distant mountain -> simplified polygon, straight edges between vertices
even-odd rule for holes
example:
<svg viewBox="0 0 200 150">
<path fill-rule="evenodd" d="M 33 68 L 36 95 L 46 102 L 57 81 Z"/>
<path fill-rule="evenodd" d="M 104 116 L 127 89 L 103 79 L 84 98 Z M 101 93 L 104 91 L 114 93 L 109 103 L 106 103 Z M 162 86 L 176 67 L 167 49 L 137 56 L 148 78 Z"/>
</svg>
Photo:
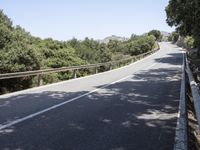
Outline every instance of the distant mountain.
<svg viewBox="0 0 200 150">
<path fill-rule="evenodd" d="M 111 40 L 123 41 L 121 42 L 126 41 L 130 38 L 123 37 L 112 35 L 113 36 L 109 36 L 103 39 L 104 40 L 99 40 L 100 43 L 106 43 L 106 44 Z"/>
<path fill-rule="evenodd" d="M 113 36 L 109 36 L 105 38 L 102 40 L 97 40 L 101 43 L 106 43 L 106 44 L 111 40 L 123 41 L 121 42 L 126 41 L 130 39 L 126 37 L 115 36 L 117 35 L 111 35 Z M 170 33 L 165 31 L 161 31 L 161 33 L 163 36 L 163 40 L 167 40 L 170 34 Z M 143 33 L 145 34 L 141 34 L 143 35 L 147 35 L 149 33 Z"/>
</svg>

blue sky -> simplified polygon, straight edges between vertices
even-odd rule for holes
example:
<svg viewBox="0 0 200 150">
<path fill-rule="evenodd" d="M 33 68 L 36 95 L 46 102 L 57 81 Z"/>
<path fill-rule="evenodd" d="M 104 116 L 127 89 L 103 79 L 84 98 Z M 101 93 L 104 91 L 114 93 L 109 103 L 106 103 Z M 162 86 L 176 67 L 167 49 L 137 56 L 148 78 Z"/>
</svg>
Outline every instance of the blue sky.
<svg viewBox="0 0 200 150">
<path fill-rule="evenodd" d="M 33 35 L 43 38 L 51 37 L 58 40 L 67 40 L 75 37 L 79 39 L 83 39 L 86 37 L 97 39 L 102 39 L 107 36 L 111 35 L 115 35 L 129 37 L 133 33 L 138 34 L 142 34 L 152 29 L 157 29 L 170 32 L 174 30 L 166 24 L 166 15 L 164 10 L 168 3 L 168 0 L 4 0 L 0 0 L 0 7 L 12 20 L 14 25 L 20 25 L 28 31 Z"/>
</svg>

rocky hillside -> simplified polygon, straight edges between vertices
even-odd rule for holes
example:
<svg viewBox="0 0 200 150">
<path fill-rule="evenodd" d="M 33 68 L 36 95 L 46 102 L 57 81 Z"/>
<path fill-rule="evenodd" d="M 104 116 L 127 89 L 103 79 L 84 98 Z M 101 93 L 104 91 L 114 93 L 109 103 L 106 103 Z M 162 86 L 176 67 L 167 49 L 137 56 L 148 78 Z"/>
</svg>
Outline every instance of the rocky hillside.
<svg viewBox="0 0 200 150">
<path fill-rule="evenodd" d="M 104 40 L 99 40 L 100 43 L 106 43 L 107 44 L 110 40 L 114 40 L 121 41 L 123 42 L 128 40 L 130 38 L 123 37 L 112 35 L 113 36 L 109 36 L 103 39 Z"/>
</svg>

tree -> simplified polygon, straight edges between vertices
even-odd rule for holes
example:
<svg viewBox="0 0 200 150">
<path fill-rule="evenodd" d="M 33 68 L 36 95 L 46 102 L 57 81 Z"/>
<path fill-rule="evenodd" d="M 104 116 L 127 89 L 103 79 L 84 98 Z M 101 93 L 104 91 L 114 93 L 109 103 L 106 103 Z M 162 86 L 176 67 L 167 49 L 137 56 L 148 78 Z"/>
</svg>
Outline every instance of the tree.
<svg viewBox="0 0 200 150">
<path fill-rule="evenodd" d="M 152 35 L 156 38 L 157 41 L 161 41 L 162 37 L 162 35 L 160 31 L 158 30 L 151 30 L 148 34 L 149 36 Z"/>
<path fill-rule="evenodd" d="M 0 9 L 0 23 L 4 25 L 10 29 L 12 29 L 12 21 L 2 12 L 4 11 Z"/>
<path fill-rule="evenodd" d="M 134 40 L 132 40 L 129 44 L 129 53 L 131 56 L 136 55 L 138 55 L 144 53 L 153 49 L 155 45 L 155 38 L 152 34 L 151 36 L 142 36 L 138 37 Z"/>
<path fill-rule="evenodd" d="M 196 47 L 198 48 L 198 54 L 200 57 L 200 1 L 198 0 L 170 0 L 169 3 L 170 4 L 166 7 L 167 19 L 168 20 L 166 20 L 169 26 L 175 26 L 177 31 L 181 34 L 179 35 L 185 36 L 189 35 L 194 37 Z"/>
<path fill-rule="evenodd" d="M 172 34 L 169 35 L 167 40 L 170 42 L 172 42 L 173 41 Z"/>
<path fill-rule="evenodd" d="M 97 55 L 98 57 L 97 58 L 98 62 L 103 63 L 111 61 L 111 54 L 109 50 L 106 45 L 107 44 L 102 43 L 102 45 L 101 43 L 98 52 L 97 50 Z"/>
<path fill-rule="evenodd" d="M 77 66 L 85 64 L 89 64 L 102 63 L 108 62 L 112 60 L 116 60 L 126 58 L 131 56 L 129 55 L 137 55 L 146 52 L 150 50 L 154 47 L 155 42 L 155 38 L 153 35 L 149 36 L 140 36 L 132 35 L 129 40 L 123 41 L 112 40 L 107 44 L 96 41 L 92 39 L 86 38 L 82 42 L 74 38 L 69 41 L 61 41 L 53 40 L 52 38 L 42 39 L 33 36 L 23 28 L 19 26 L 13 26 L 11 21 L 0 9 L 0 74 L 9 73 L 28 71 L 50 68 L 54 68 L 72 66 Z M 20 90 L 32 87 L 35 85 L 37 78 L 30 76 L 32 77 L 25 77 L 14 79 L 0 80 L 0 94 L 13 91 Z M 72 77 L 72 72 L 68 71 L 69 72 L 55 73 L 51 74 L 42 76 L 43 80 L 45 84 L 68 79 Z M 91 72 L 90 69 L 85 69 L 77 71 L 78 76 L 87 74 Z M 99 71 L 105 71 L 109 67 L 101 67 Z"/>
<path fill-rule="evenodd" d="M 9 28 L 4 25 L 0 23 L 0 49 L 2 49 L 11 42 L 12 38 L 12 33 Z"/>
<path fill-rule="evenodd" d="M 172 32 L 171 34 L 172 42 L 175 43 L 178 41 L 179 37 L 179 33 L 177 32 Z"/>
<path fill-rule="evenodd" d="M 53 56 L 50 57 L 46 59 L 44 64 L 49 67 L 52 68 L 66 67 L 73 66 L 78 66 L 83 64 L 83 61 L 78 57 L 77 56 L 75 53 L 75 49 L 71 47 L 67 47 L 67 48 L 60 49 L 56 51 L 53 55 Z"/>
<path fill-rule="evenodd" d="M 194 38 L 190 36 L 186 36 L 188 37 L 185 37 L 184 42 L 184 46 L 188 49 L 194 48 Z"/>
</svg>

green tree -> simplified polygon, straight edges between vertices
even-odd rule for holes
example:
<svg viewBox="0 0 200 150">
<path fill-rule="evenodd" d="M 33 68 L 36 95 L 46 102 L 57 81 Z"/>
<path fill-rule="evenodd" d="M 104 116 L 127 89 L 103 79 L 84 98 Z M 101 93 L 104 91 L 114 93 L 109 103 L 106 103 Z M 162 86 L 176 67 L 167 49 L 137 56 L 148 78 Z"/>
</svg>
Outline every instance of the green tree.
<svg viewBox="0 0 200 150">
<path fill-rule="evenodd" d="M 173 40 L 172 34 L 171 33 L 168 37 L 168 41 L 172 42 Z"/>
<path fill-rule="evenodd" d="M 152 35 L 156 38 L 157 41 L 161 41 L 162 39 L 162 35 L 160 31 L 158 30 L 151 30 L 148 34 L 149 36 Z"/>
<path fill-rule="evenodd" d="M 171 36 L 172 38 L 172 42 L 175 43 L 178 41 L 179 37 L 179 33 L 177 32 L 172 32 Z"/>
<path fill-rule="evenodd" d="M 152 34 L 151 36 L 142 36 L 138 37 L 130 42 L 128 45 L 129 45 L 129 53 L 132 57 L 134 55 L 138 55 L 144 53 L 153 49 L 155 45 L 155 38 Z"/>
<path fill-rule="evenodd" d="M 12 37 L 12 33 L 10 29 L 6 26 L 4 24 L 0 23 L 0 49 L 2 49 L 7 45 L 11 43 Z"/>
<path fill-rule="evenodd" d="M 185 36 L 190 35 L 188 36 L 193 36 L 195 41 L 195 45 L 197 46 L 198 50 L 198 55 L 200 55 L 200 1 L 198 0 L 170 0 L 169 3 L 169 4 L 166 8 L 167 17 L 167 21 L 168 25 L 173 26 L 175 26 L 180 35 Z"/>
<path fill-rule="evenodd" d="M 108 62 L 112 60 L 117 60 L 140 54 L 146 52 L 150 50 L 154 47 L 155 42 L 155 38 L 153 35 L 147 36 L 137 36 L 133 34 L 129 40 L 124 41 L 110 40 L 107 44 L 96 41 L 92 39 L 86 38 L 82 42 L 74 38 L 69 41 L 61 41 L 53 40 L 52 38 L 42 39 L 33 36 L 23 28 L 19 26 L 13 26 L 11 20 L 0 10 L 0 74 L 7 73 L 29 71 L 50 68 L 55 68 L 73 66 L 77 66 L 85 64 L 91 64 Z M 0 93 L 10 92 L 12 91 L 24 89 L 32 87 L 36 84 L 36 77 L 25 77 L 21 78 L 4 80 L 0 80 Z M 51 83 L 71 78 L 73 76 L 72 72 L 68 71 L 69 72 L 55 73 L 42 76 L 45 84 Z M 76 72 L 78 76 L 89 74 L 91 71 L 91 69 L 84 69 Z M 109 67 L 102 67 L 98 70 L 105 71 Z"/>
<path fill-rule="evenodd" d="M 50 68 L 55 68 L 64 67 L 75 66 L 82 65 L 83 63 L 83 61 L 78 57 L 77 56 L 75 53 L 75 49 L 71 47 L 66 48 L 60 49 L 55 52 L 52 57 L 47 58 L 45 61 L 45 66 L 46 66 Z"/>
<path fill-rule="evenodd" d="M 97 54 L 98 58 L 97 56 L 97 61 L 100 63 L 108 62 L 111 61 L 111 54 L 109 50 L 106 45 L 107 44 L 100 44 L 99 51 L 98 49 Z"/>
<path fill-rule="evenodd" d="M 188 37 L 185 37 L 184 42 L 184 46 L 188 49 L 194 48 L 194 38 L 190 36 L 186 36 Z"/>
</svg>

